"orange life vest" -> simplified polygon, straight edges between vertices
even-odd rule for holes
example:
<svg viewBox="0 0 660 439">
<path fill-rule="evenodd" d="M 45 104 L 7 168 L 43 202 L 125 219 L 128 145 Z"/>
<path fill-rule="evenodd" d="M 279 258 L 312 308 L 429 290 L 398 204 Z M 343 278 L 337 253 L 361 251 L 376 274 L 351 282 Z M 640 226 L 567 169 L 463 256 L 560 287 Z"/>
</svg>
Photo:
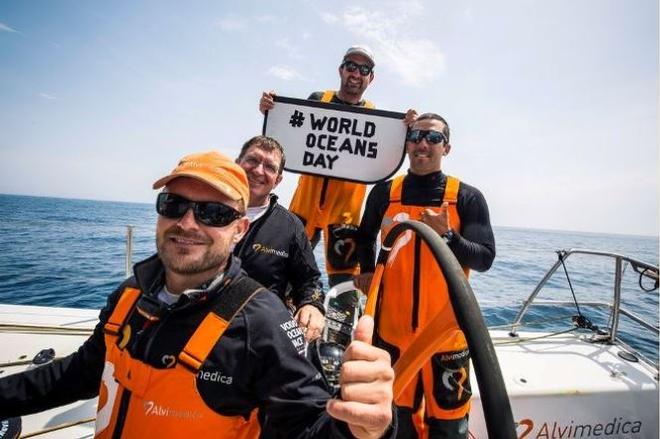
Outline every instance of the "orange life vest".
<svg viewBox="0 0 660 439">
<path fill-rule="evenodd" d="M 230 323 L 234 315 L 262 288 L 250 291 L 243 289 L 235 300 L 227 300 L 209 312 L 190 338 L 176 359 L 172 358 L 173 368 L 159 369 L 131 357 L 125 346 L 130 336 L 130 326 L 124 324 L 128 316 L 135 308 L 141 293 L 138 289 L 126 287 L 105 326 L 106 360 L 101 383 L 96 424 L 96 438 L 111 438 L 120 433 L 122 437 L 140 438 L 163 437 L 178 438 L 182 437 L 257 438 L 260 432 L 256 409 L 252 411 L 249 419 L 239 416 L 222 416 L 206 405 L 196 388 L 196 378 L 203 363 Z"/>
<path fill-rule="evenodd" d="M 317 229 L 323 229 L 326 259 L 326 270 L 328 274 L 343 273 L 357 274 L 357 260 L 355 252 L 355 239 L 346 237 L 340 239 L 339 243 L 331 242 L 332 228 L 343 225 L 352 225 L 356 227 L 360 222 L 360 218 L 362 211 L 362 204 L 367 188 L 365 184 L 312 175 L 301 175 L 290 205 L 289 210 L 305 220 L 305 231 L 307 238 L 312 239 Z M 321 98 L 321 102 L 331 102 L 336 93 L 332 90 L 326 90 Z M 340 247 L 341 258 L 346 260 L 335 261 L 329 256 L 336 246 Z M 374 104 L 369 101 L 364 100 L 364 108 L 374 108 Z"/>
<path fill-rule="evenodd" d="M 290 205 L 289 210 L 302 218 L 306 221 L 305 227 L 308 238 L 312 238 L 317 228 L 325 228 L 330 224 L 349 224 L 358 225 L 360 221 L 362 203 L 367 189 L 365 184 L 345 181 L 325 177 L 306 175 L 301 175 Z M 337 92 L 328 90 L 321 96 L 321 102 L 330 102 Z M 364 100 L 364 108 L 375 108 L 372 103 Z"/>
<path fill-rule="evenodd" d="M 394 351 L 393 362 L 404 351 L 420 331 L 439 313 L 445 314 L 448 321 L 455 323 L 438 353 L 464 353 L 456 355 L 466 355 L 467 343 L 464 335 L 460 329 L 450 303 L 446 281 L 427 245 L 410 230 L 399 237 L 393 246 L 383 276 L 376 311 L 377 338 Z M 455 400 L 462 401 L 456 406 L 441 408 L 433 399 L 434 379 L 431 364 L 427 362 L 421 370 L 426 407 L 426 416 L 438 419 L 459 419 L 469 412 L 469 400 L 460 385 L 468 379 L 467 369 L 457 374 L 459 384 Z M 389 205 L 384 215 L 381 227 L 381 241 L 396 223 L 408 219 L 419 220 L 425 208 L 438 212 L 440 207 L 405 205 L 401 203 L 402 188 L 404 176 L 399 176 L 392 181 Z M 460 231 L 461 224 L 456 205 L 459 185 L 459 179 L 448 176 L 443 201 L 448 203 L 449 224 L 453 230 Z M 395 402 L 402 407 L 417 408 L 415 395 L 420 376 L 418 375 Z M 465 274 L 469 276 L 469 269 L 464 267 Z"/>
</svg>

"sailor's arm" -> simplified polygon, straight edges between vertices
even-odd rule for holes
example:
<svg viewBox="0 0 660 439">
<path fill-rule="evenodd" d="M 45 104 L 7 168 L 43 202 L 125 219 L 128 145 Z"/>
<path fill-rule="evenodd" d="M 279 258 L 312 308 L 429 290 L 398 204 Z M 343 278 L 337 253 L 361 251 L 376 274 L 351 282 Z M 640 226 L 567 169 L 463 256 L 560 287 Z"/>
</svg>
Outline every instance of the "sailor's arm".
<svg viewBox="0 0 660 439">
<path fill-rule="evenodd" d="M 294 222 L 288 226 L 293 227 L 292 240 L 289 249 L 290 254 L 288 259 L 287 268 L 287 278 L 292 287 L 291 293 L 294 305 L 298 308 L 304 305 L 312 305 L 323 311 L 324 296 L 322 289 L 321 274 L 316 262 L 310 242 L 305 233 L 304 227 L 298 218 L 292 215 Z"/>
<path fill-rule="evenodd" d="M 316 263 L 310 243 L 299 220 L 295 218 L 296 222 L 295 226 L 294 239 L 290 248 L 290 257 L 288 263 L 287 277 L 292 287 L 291 294 L 296 311 L 295 317 L 305 334 L 305 338 L 309 341 L 320 336 L 325 322 L 324 297 L 320 272 Z"/>
<path fill-rule="evenodd" d="M 483 195 L 478 189 L 466 185 L 469 189 L 462 198 L 459 192 L 459 198 L 457 206 L 461 222 L 461 232 L 455 232 L 453 239 L 449 242 L 449 246 L 458 260 L 462 265 L 474 270 L 482 272 L 490 268 L 494 260 L 496 253 L 495 239 L 490 221 L 488 206 Z"/>
<path fill-rule="evenodd" d="M 376 242 L 383 218 L 389 202 L 390 182 L 383 182 L 374 186 L 368 195 L 364 211 L 360 225 L 356 234 L 358 260 L 360 265 L 360 273 L 355 279 L 356 286 L 366 294 L 375 268 L 376 258 Z"/>
<path fill-rule="evenodd" d="M 263 92 L 259 102 L 259 111 L 263 114 L 274 107 L 274 102 L 273 97 L 275 96 L 275 92 L 272 90 L 270 91 L 265 91 Z"/>
<path fill-rule="evenodd" d="M 393 419 L 392 398 L 393 373 L 388 353 L 361 341 L 347 351 L 341 377 L 343 401 L 338 405 L 333 402 L 331 407 L 327 408 L 330 396 L 319 372 L 298 352 L 301 337 L 295 326 L 290 330 L 290 318 L 280 303 L 269 297 L 263 297 L 247 305 L 245 311 L 249 330 L 248 347 L 247 376 L 254 376 L 254 381 L 246 388 L 260 399 L 259 406 L 264 409 L 269 420 L 269 426 L 283 437 L 301 439 L 345 438 L 354 437 L 351 432 L 359 437 L 377 437 L 387 431 L 390 438 L 395 432 L 389 426 Z M 363 321 L 360 333 L 366 332 Z"/>
<path fill-rule="evenodd" d="M 358 322 L 355 332 L 355 337 L 346 350 L 340 376 L 341 392 L 341 399 L 332 399 L 328 401 L 326 408 L 329 414 L 334 418 L 346 422 L 352 434 L 357 438 L 374 439 L 381 438 L 387 434 L 392 435 L 396 433 L 396 427 L 392 427 L 392 421 L 396 418 L 393 413 L 393 394 L 394 372 L 392 368 L 390 355 L 385 351 L 371 345 L 374 326 L 374 322 L 372 316 L 363 316 Z"/>
<path fill-rule="evenodd" d="M 98 395 L 100 379 L 103 367 L 104 344 L 99 345 L 96 333 L 75 353 L 42 366 L 17 374 L 8 376 L 0 380 L 0 418 L 19 416 L 36 413 L 73 402 L 82 399 L 88 399 Z"/>
<path fill-rule="evenodd" d="M 93 333 L 76 352 L 66 357 L 55 360 L 49 363 L 17 374 L 6 376 L 0 380 L 0 418 L 19 416 L 36 413 L 73 402 L 82 399 L 88 399 L 98 395 L 101 376 L 103 370 L 105 357 L 104 324 L 110 314 L 108 305 L 101 311 L 100 321 L 96 326 Z M 109 303 L 116 298 L 117 290 L 109 299 Z"/>
</svg>

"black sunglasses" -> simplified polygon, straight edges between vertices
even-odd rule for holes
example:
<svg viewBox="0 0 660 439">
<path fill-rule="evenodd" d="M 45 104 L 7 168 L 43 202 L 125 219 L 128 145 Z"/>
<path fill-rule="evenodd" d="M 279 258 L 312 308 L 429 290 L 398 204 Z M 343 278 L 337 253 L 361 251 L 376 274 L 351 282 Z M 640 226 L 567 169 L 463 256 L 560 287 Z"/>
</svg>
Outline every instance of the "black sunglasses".
<svg viewBox="0 0 660 439">
<path fill-rule="evenodd" d="M 178 219 L 184 216 L 189 209 L 192 209 L 196 221 L 205 225 L 215 227 L 224 227 L 244 215 L 235 209 L 225 204 L 218 202 L 195 202 L 175 194 L 164 192 L 157 195 L 156 209 L 158 214 L 171 219 Z"/>
<path fill-rule="evenodd" d="M 437 144 L 447 141 L 446 136 L 441 132 L 433 130 L 421 130 L 415 129 L 409 131 L 406 136 L 406 140 L 418 143 L 425 138 L 429 144 Z"/>
<path fill-rule="evenodd" d="M 355 63 L 354 61 L 346 60 L 340 66 L 345 69 L 349 72 L 354 72 L 359 69 L 359 73 L 363 76 L 367 76 L 372 72 L 373 68 L 372 66 Z"/>
</svg>

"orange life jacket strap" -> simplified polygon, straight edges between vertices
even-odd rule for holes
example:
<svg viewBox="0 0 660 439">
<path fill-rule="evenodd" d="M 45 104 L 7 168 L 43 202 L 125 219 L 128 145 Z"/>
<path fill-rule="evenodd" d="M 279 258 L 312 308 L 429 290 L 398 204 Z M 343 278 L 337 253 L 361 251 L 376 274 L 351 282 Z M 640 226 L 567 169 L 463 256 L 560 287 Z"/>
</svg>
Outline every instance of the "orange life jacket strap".
<svg viewBox="0 0 660 439">
<path fill-rule="evenodd" d="M 389 201 L 391 202 L 400 203 L 402 194 L 402 185 L 404 177 L 405 176 L 401 175 L 394 178 L 391 185 L 390 192 L 390 196 Z"/>
<path fill-rule="evenodd" d="M 336 93 L 334 90 L 327 90 L 325 91 L 324 91 L 320 101 L 328 103 L 331 102 Z M 375 108 L 375 105 L 370 101 L 365 99 L 364 102 L 364 107 L 367 108 L 371 109 Z"/>
<path fill-rule="evenodd" d="M 207 315 L 179 355 L 179 360 L 191 368 L 198 370 L 203 362 L 219 339 L 223 334 L 230 323 L 212 312 Z"/>
<path fill-rule="evenodd" d="M 451 176 L 447 176 L 446 186 L 443 199 L 443 202 L 447 202 L 450 204 L 456 204 L 458 196 L 458 192 L 460 180 Z M 402 187 L 403 181 L 405 176 L 401 175 L 393 178 L 390 190 L 390 202 L 394 202 L 398 203 L 401 201 Z"/>
<path fill-rule="evenodd" d="M 332 99 L 335 94 L 335 91 L 331 90 L 325 90 L 320 100 L 322 101 L 320 102 L 327 102 L 325 103 L 331 102 Z"/>
<path fill-rule="evenodd" d="M 222 336 L 236 314 L 258 293 L 266 290 L 257 282 L 247 277 L 242 277 L 227 289 L 223 290 L 218 303 L 213 310 L 208 313 L 178 356 L 180 363 L 190 369 L 195 373 L 199 370 L 213 348 Z"/>
<path fill-rule="evenodd" d="M 128 287 L 123 290 L 123 291 L 112 313 L 104 327 L 104 332 L 109 335 L 113 336 L 117 336 L 123 323 L 139 297 L 141 293 L 139 289 Z"/>
<path fill-rule="evenodd" d="M 460 180 L 456 178 L 451 176 L 447 176 L 446 185 L 444 195 L 443 202 L 447 202 L 450 204 L 457 204 L 458 192 Z"/>
</svg>

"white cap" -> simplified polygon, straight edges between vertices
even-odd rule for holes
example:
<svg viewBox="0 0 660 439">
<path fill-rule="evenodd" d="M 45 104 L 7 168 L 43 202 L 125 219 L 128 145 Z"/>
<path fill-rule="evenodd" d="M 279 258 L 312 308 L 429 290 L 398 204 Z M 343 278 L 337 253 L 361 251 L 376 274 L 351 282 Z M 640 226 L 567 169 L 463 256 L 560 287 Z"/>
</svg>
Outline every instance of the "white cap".
<svg viewBox="0 0 660 439">
<path fill-rule="evenodd" d="M 356 45 L 349 48 L 346 52 L 344 56 L 344 60 L 350 55 L 355 54 L 360 55 L 368 59 L 371 63 L 372 67 L 375 66 L 375 62 L 373 53 L 370 48 L 364 45 Z"/>
</svg>

